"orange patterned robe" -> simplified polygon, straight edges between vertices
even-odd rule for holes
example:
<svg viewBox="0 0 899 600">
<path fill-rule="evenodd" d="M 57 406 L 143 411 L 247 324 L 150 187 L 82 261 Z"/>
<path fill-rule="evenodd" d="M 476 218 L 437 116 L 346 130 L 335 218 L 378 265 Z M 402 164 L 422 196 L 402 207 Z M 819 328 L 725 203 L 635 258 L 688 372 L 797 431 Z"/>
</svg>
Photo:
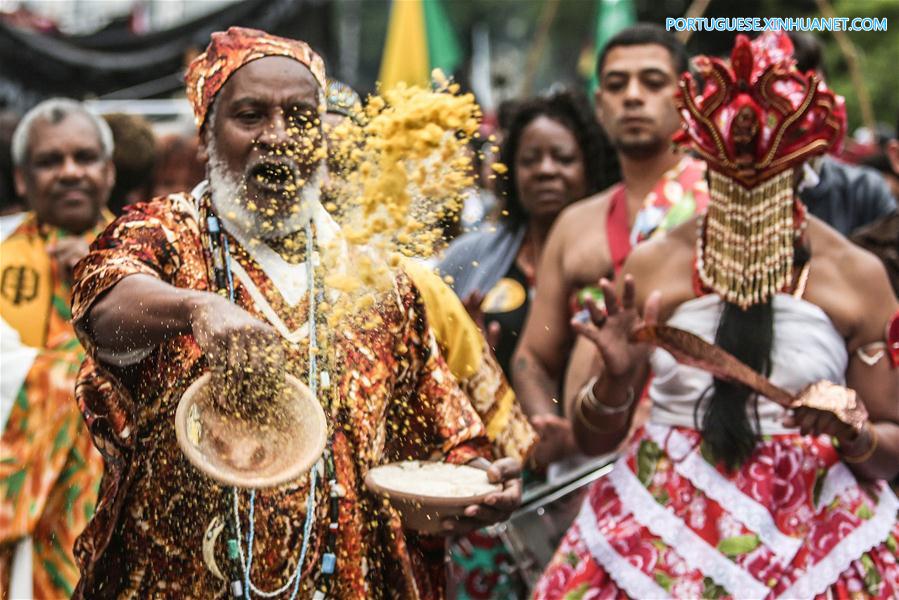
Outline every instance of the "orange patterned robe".
<svg viewBox="0 0 899 600">
<path fill-rule="evenodd" d="M 345 494 L 339 501 L 336 550 L 337 565 L 328 596 L 342 598 L 442 598 L 444 541 L 404 531 L 395 513 L 366 491 L 362 481 L 369 467 L 400 459 L 436 457 L 459 463 L 490 453 L 484 426 L 437 352 L 418 292 L 405 275 L 399 274 L 392 289 L 363 316 L 377 327 L 341 328 L 329 332 L 330 406 L 331 442 L 338 482 Z M 212 519 L 231 515 L 232 493 L 200 475 L 184 458 L 176 443 L 173 423 L 176 406 L 183 391 L 207 366 L 194 339 L 186 334 L 166 341 L 127 368 L 100 361 L 88 334 L 81 335 L 90 356 L 82 366 L 77 389 L 78 402 L 107 462 L 97 512 L 75 549 L 84 576 L 76 594 L 86 598 L 171 596 L 180 598 L 225 597 L 228 582 L 215 578 L 202 557 L 202 538 Z M 157 277 L 177 287 L 208 291 L 214 281 L 204 226 L 208 200 L 178 194 L 134 207 L 97 239 L 89 256 L 80 265 L 72 307 L 79 327 L 97 298 L 126 276 L 139 273 Z M 288 485 L 256 494 L 253 581 L 265 591 L 279 587 L 295 569 L 302 537 L 308 475 Z M 291 308 L 256 262 L 233 238 L 229 239 L 235 274 L 236 303 L 289 334 L 306 323 L 306 299 Z M 326 506 L 331 487 L 326 481 L 316 495 L 316 518 L 309 541 L 299 598 L 309 598 L 322 581 L 321 567 L 325 535 L 332 520 Z M 307 341 L 286 342 L 286 371 L 307 380 Z M 214 559 L 219 569 L 231 569 L 223 534 L 215 547 Z M 244 534 L 247 526 L 247 493 L 243 493 L 240 508 Z"/>
<path fill-rule="evenodd" d="M 4 242 L 3 271 L 11 273 L 23 268 L 49 279 L 47 302 L 38 307 L 32 321 L 40 331 L 18 329 L 21 337 L 42 345 L 15 400 L 0 441 L 0 598 L 8 597 L 10 563 L 16 544 L 27 536 L 32 536 L 32 591 L 35 598 L 63 598 L 71 595 L 79 575 L 72 553 L 73 543 L 92 515 L 102 470 L 102 460 L 92 443 L 74 399 L 75 378 L 84 354 L 71 325 L 70 301 L 71 289 L 58 273 L 54 262 L 46 258 L 46 246 L 66 234 L 56 229 L 38 224 L 34 215 L 29 215 Z M 27 253 L 15 251 L 27 247 L 46 260 L 46 269 L 29 264 Z M 14 294 L 9 276 L 2 292 L 8 296 Z M 84 235 L 89 240 L 97 236 L 98 229 Z M 28 321 L 20 321 L 19 328 L 28 325 Z"/>
</svg>

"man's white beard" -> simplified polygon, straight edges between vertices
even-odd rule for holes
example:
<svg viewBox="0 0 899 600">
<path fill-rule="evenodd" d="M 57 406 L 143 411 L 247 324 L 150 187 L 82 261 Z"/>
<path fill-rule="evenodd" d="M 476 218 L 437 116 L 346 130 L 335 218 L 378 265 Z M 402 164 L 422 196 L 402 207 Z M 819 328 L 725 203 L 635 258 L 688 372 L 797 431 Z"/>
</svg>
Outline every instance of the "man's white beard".
<svg viewBox="0 0 899 600">
<path fill-rule="evenodd" d="M 248 238 L 269 241 L 287 236 L 300 230 L 311 217 L 314 206 L 319 204 L 322 184 L 327 168 L 323 161 L 299 191 L 295 210 L 284 216 L 277 215 L 267 216 L 262 211 L 248 209 L 246 188 L 239 176 L 229 171 L 213 147 L 211 147 L 208 173 L 209 187 L 212 203 L 218 215 L 243 231 Z"/>
</svg>

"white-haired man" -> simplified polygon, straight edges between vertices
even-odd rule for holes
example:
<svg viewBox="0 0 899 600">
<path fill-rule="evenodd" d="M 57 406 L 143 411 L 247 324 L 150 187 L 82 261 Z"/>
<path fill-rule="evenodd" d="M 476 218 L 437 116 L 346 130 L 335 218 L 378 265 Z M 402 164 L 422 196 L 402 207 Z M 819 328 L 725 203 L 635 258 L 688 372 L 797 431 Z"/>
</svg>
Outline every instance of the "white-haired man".
<svg viewBox="0 0 899 600">
<path fill-rule="evenodd" d="M 0 305 L 3 377 L 0 393 L 2 435 L 0 449 L 0 597 L 60 598 L 70 596 L 79 577 L 72 553 L 74 541 L 92 515 L 103 463 L 92 443 L 74 399 L 75 375 L 84 355 L 71 324 L 70 306 L 72 274 L 75 263 L 88 253 L 88 245 L 113 218 L 104 210 L 114 179 L 112 134 L 105 122 L 76 101 L 61 98 L 44 101 L 24 116 L 11 139 L 15 184 L 19 195 L 27 200 L 31 210 L 0 246 Z"/>
</svg>

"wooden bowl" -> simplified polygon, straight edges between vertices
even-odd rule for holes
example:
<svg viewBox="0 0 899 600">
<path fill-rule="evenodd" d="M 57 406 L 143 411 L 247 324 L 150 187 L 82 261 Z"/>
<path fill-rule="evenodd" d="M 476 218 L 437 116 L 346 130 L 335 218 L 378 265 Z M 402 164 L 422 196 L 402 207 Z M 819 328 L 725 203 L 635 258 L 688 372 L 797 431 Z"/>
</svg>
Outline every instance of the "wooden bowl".
<svg viewBox="0 0 899 600">
<path fill-rule="evenodd" d="M 184 455 L 193 466 L 220 484 L 242 488 L 272 488 L 294 480 L 307 472 L 321 456 L 327 442 L 327 423 L 324 411 L 307 386 L 291 375 L 286 375 L 287 389 L 266 412 L 273 418 L 265 419 L 243 419 L 222 411 L 212 400 L 211 373 L 205 373 L 190 385 L 181 398 L 176 411 L 175 424 L 177 441 Z"/>
<path fill-rule="evenodd" d="M 405 461 L 381 466 L 370 469 L 365 478 L 365 484 L 373 492 L 385 497 L 400 514 L 406 527 L 424 533 L 438 533 L 443 530 L 442 523 L 444 519 L 461 517 L 466 507 L 483 502 L 488 495 L 502 490 L 502 485 L 490 483 L 485 470 L 468 466 L 426 461 Z"/>
</svg>

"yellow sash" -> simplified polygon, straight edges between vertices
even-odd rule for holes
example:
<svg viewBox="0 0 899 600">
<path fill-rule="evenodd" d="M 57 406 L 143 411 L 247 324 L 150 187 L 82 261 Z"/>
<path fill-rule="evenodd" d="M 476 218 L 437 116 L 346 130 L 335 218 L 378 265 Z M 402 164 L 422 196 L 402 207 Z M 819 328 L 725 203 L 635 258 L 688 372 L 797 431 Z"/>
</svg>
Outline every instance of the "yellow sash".
<svg viewBox="0 0 899 600">
<path fill-rule="evenodd" d="M 30 215 L 0 246 L 0 316 L 19 333 L 22 343 L 34 347 L 45 346 L 52 297 L 53 279 L 51 259 L 46 249 L 45 240 L 39 235 L 34 215 Z"/>
<path fill-rule="evenodd" d="M 22 343 L 37 348 L 46 347 L 55 302 L 55 312 L 60 320 L 68 323 L 71 291 L 59 278 L 53 261 L 46 247 L 69 234 L 57 228 L 38 224 L 36 216 L 31 212 L 14 232 L 0 244 L 0 316 L 19 333 Z M 97 226 L 81 235 L 89 244 L 115 217 L 109 212 L 103 209 Z"/>
<path fill-rule="evenodd" d="M 418 289 L 424 302 L 426 315 L 447 365 L 454 377 L 466 388 L 468 380 L 477 376 L 481 369 L 486 345 L 481 333 L 451 289 L 431 270 L 409 258 L 403 261 L 403 269 Z M 502 396 L 486 409 L 476 398 L 474 404 L 485 424 L 488 437 L 492 442 L 504 431 L 513 415 L 516 395 L 508 385 Z M 497 378 L 502 378 L 497 365 Z"/>
</svg>

